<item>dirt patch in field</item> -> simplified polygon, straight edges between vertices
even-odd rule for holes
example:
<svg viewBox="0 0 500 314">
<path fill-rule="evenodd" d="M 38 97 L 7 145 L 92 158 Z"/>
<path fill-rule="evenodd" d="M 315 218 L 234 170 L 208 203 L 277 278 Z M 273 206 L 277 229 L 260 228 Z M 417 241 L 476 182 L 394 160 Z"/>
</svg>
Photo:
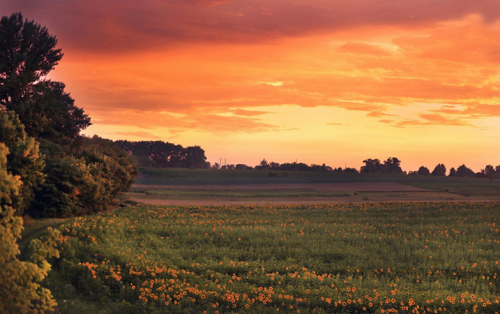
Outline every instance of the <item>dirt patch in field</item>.
<svg viewBox="0 0 500 314">
<path fill-rule="evenodd" d="M 418 192 L 431 191 L 431 190 L 390 182 L 350 182 L 348 183 L 312 183 L 290 184 L 272 184 L 250 185 L 182 185 L 133 185 L 132 188 L 167 190 L 199 190 L 203 191 L 218 190 L 235 190 L 289 190 L 311 190 L 321 192 Z"/>
<path fill-rule="evenodd" d="M 418 197 L 406 198 L 397 197 L 389 198 L 381 197 L 383 198 L 373 197 L 368 200 L 363 200 L 362 198 L 324 199 L 296 199 L 292 200 L 288 199 L 250 200 L 228 200 L 224 199 L 218 200 L 172 200 L 150 199 L 131 199 L 130 201 L 137 204 L 156 205 L 192 206 L 202 206 L 245 205 L 293 205 L 316 204 L 350 203 L 367 203 L 390 202 L 445 202 L 466 201 L 470 201 L 462 197 L 454 198 L 439 196 L 423 199 Z"/>
</svg>

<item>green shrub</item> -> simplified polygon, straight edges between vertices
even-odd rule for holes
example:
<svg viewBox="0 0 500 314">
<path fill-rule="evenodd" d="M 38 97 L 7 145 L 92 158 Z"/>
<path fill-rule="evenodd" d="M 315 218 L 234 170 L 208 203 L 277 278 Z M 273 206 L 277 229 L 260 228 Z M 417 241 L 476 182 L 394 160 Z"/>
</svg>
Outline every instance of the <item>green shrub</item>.
<svg viewBox="0 0 500 314">
<path fill-rule="evenodd" d="M 19 178 L 8 174 L 5 168 L 7 150 L 4 144 L 0 142 L 0 261 L 0 313 L 6 314 L 15 313 L 39 313 L 54 310 L 56 303 L 49 290 L 41 287 L 40 283 L 46 276 L 51 267 L 46 259 L 54 256 L 58 257 L 59 252 L 55 249 L 60 233 L 50 228 L 45 238 L 33 240 L 31 244 L 33 252 L 30 262 L 21 261 L 17 258 L 20 252 L 17 242 L 20 238 L 23 227 L 22 218 L 14 216 L 14 210 L 11 206 L 13 198 L 17 195 L 21 184 Z"/>
</svg>

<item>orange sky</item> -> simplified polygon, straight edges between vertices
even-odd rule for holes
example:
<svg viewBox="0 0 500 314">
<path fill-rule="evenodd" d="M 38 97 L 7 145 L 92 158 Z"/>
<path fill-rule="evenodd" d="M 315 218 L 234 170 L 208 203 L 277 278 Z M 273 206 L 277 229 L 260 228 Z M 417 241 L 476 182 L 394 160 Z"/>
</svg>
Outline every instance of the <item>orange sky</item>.
<svg viewBox="0 0 500 314">
<path fill-rule="evenodd" d="M 65 56 L 49 78 L 63 81 L 79 107 L 92 117 L 93 125 L 83 133 L 114 139 L 143 140 L 164 140 L 185 146 L 201 145 L 212 164 L 225 157 L 228 163 L 243 163 L 254 166 L 264 158 L 281 163 L 294 161 L 360 168 L 365 158 L 399 157 L 404 170 L 417 170 L 422 164 L 432 170 L 437 163 L 444 163 L 448 169 L 464 163 L 477 172 L 487 164 L 500 165 L 500 2 L 496 0 L 415 0 L 411 1 L 391 0 L 191 0 L 105 1 L 89 0 L 55 1 L 5 0 L 0 5 L 2 16 L 19 10 L 26 17 L 48 27 L 50 33 L 56 35 Z"/>
</svg>

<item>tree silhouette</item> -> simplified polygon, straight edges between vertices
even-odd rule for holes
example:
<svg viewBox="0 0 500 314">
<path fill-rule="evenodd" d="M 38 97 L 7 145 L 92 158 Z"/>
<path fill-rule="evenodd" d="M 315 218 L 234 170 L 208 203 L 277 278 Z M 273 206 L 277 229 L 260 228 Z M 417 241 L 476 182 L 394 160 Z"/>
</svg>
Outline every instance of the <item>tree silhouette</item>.
<svg viewBox="0 0 500 314">
<path fill-rule="evenodd" d="M 17 209 L 22 210 L 29 204 L 26 211 L 35 216 L 68 216 L 85 214 L 104 207 L 125 187 L 130 185 L 126 178 L 131 179 L 135 172 L 135 165 L 127 157 L 116 153 L 115 149 L 103 142 L 97 145 L 97 139 L 93 140 L 92 148 L 88 150 L 90 142 L 80 135 L 80 131 L 90 125 L 90 118 L 79 108 L 75 106 L 74 101 L 66 91 L 63 83 L 49 80 L 47 76 L 62 58 L 61 49 L 56 48 L 57 41 L 55 37 L 49 34 L 47 29 L 32 21 L 24 20 L 21 13 L 14 13 L 9 17 L 3 16 L 0 21 L 0 87 L 1 137 L 11 151 L 7 168 L 14 173 L 21 176 L 23 183 L 21 194 L 24 204 Z"/>
<path fill-rule="evenodd" d="M 456 172 L 455 168 L 452 167 L 450 170 L 449 175 L 451 177 L 457 176 L 457 172 Z"/>
<path fill-rule="evenodd" d="M 476 174 L 464 164 L 457 168 L 457 176 L 462 177 L 472 177 Z"/>
<path fill-rule="evenodd" d="M 430 173 L 429 169 L 423 166 L 421 166 L 418 171 L 417 174 L 420 175 L 430 175 Z"/>
<path fill-rule="evenodd" d="M 266 159 L 263 159 L 257 167 L 256 165 L 256 169 L 266 169 L 270 168 L 270 166 Z"/>
<path fill-rule="evenodd" d="M 482 171 L 483 175 L 486 177 L 493 177 L 496 173 L 495 168 L 491 165 L 487 165 Z"/>
<path fill-rule="evenodd" d="M 400 166 L 401 161 L 398 158 L 394 157 L 389 157 L 384 163 L 385 172 L 393 174 L 399 174 L 403 172 Z"/>
<path fill-rule="evenodd" d="M 146 167 L 178 167 L 187 168 L 191 167 L 196 168 L 203 168 L 207 167 L 205 152 L 200 146 L 194 146 L 185 148 L 179 145 L 161 141 L 136 141 L 138 142 L 124 140 L 120 140 L 115 143 L 123 149 L 131 154 L 137 159 L 139 166 Z"/>
<path fill-rule="evenodd" d="M 446 168 L 444 164 L 438 164 L 434 169 L 431 174 L 433 176 L 445 176 L 446 174 Z"/>
<path fill-rule="evenodd" d="M 184 167 L 189 168 L 187 167 L 194 168 L 205 168 L 206 157 L 205 156 L 205 151 L 199 146 L 190 146 L 192 147 L 188 147 L 185 149 L 185 153 L 184 160 L 185 160 Z"/>
<path fill-rule="evenodd" d="M 65 142 L 72 141 L 78 136 L 79 132 L 90 125 L 90 118 L 79 108 L 74 105 L 74 101 L 64 89 L 65 84 L 46 79 L 47 74 L 55 67 L 62 57 L 61 49 L 56 49 L 57 39 L 48 33 L 47 29 L 32 21 L 24 20 L 21 13 L 15 13 L 9 17 L 4 16 L 0 21 L 0 109 L 16 111 L 28 135 L 37 139 L 43 138 L 56 142 Z"/>
<path fill-rule="evenodd" d="M 361 167 L 361 173 L 376 173 L 383 172 L 382 169 L 383 169 L 382 164 L 381 164 L 379 159 L 367 159 L 362 162 L 366 165 Z"/>
</svg>

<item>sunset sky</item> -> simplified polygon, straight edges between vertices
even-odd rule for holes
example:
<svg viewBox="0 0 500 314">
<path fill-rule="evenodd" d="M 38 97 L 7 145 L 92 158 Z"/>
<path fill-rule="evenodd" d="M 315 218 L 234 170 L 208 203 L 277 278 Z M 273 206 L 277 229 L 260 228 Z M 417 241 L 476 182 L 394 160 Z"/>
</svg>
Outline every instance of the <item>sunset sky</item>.
<svg viewBox="0 0 500 314">
<path fill-rule="evenodd" d="M 186 146 L 199 145 L 205 150 L 208 161 L 213 163 L 225 158 L 228 163 L 254 166 L 264 158 L 280 163 L 295 161 L 341 167 L 361 167 L 363 159 L 399 157 L 403 170 L 416 170 L 423 165 L 432 170 L 437 163 L 444 163 L 448 169 L 465 164 L 477 172 L 487 164 L 500 165 L 500 1 L 496 0 L 231 0 L 152 0 L 140 1 L 118 0 L 1 0 L 0 5 L 1 16 L 21 11 L 24 17 L 46 26 L 56 38 L 65 55 L 49 78 L 64 82 L 75 101 L 92 119 L 93 125 L 83 133 L 112 139 L 145 140 L 162 140 Z"/>
</svg>

